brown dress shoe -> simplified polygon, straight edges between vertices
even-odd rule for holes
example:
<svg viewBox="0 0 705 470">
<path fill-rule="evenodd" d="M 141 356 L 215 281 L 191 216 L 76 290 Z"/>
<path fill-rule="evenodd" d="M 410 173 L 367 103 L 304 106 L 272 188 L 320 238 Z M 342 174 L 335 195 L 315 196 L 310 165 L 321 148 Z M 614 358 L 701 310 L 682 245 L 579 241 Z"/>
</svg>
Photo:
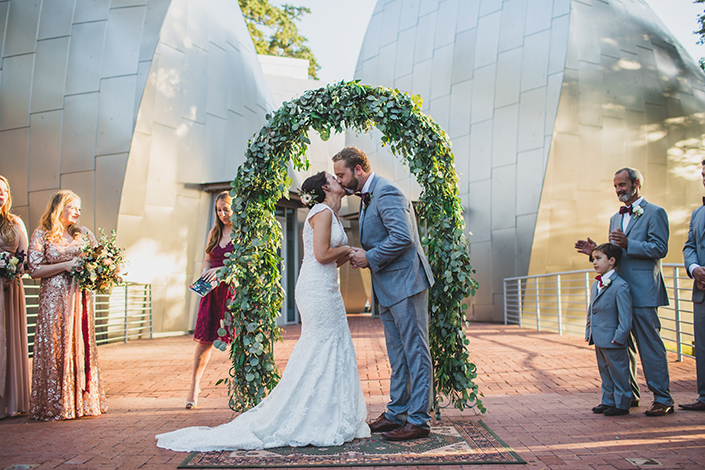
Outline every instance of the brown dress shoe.
<svg viewBox="0 0 705 470">
<path fill-rule="evenodd" d="M 674 407 L 660 403 L 654 402 L 649 410 L 644 413 L 648 416 L 665 416 L 674 413 Z"/>
<path fill-rule="evenodd" d="M 688 404 L 680 404 L 678 405 L 681 409 L 693 411 L 705 411 L 705 403 L 701 401 L 696 401 L 696 402 Z"/>
<path fill-rule="evenodd" d="M 404 426 L 392 431 L 381 434 L 385 439 L 397 441 L 428 437 L 430 433 L 430 429 L 417 426 L 407 422 Z"/>
<path fill-rule="evenodd" d="M 401 427 L 402 425 L 387 419 L 383 412 L 377 419 L 369 424 L 371 432 L 385 432 L 392 431 Z"/>
</svg>

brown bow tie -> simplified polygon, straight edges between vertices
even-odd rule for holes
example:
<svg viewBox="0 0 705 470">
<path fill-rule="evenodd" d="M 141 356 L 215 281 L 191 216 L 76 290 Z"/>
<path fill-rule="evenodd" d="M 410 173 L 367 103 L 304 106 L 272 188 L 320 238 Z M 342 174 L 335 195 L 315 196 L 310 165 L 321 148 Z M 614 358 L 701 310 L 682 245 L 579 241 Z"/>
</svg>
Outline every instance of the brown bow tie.
<svg viewBox="0 0 705 470">
<path fill-rule="evenodd" d="M 363 207 L 364 208 L 365 208 L 370 204 L 371 198 L 371 194 L 368 192 L 363 193 L 357 192 L 354 194 L 356 195 L 362 199 Z"/>
</svg>

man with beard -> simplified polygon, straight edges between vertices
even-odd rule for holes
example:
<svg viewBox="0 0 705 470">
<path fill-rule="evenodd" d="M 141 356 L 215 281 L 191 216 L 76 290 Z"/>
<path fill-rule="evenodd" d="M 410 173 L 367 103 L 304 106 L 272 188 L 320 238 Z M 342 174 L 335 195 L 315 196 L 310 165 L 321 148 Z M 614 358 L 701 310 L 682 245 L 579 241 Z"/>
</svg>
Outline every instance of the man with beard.
<svg viewBox="0 0 705 470">
<path fill-rule="evenodd" d="M 646 201 L 640 194 L 644 181 L 640 172 L 632 168 L 623 168 L 616 172 L 613 182 L 617 197 L 624 205 L 610 220 L 609 242 L 622 247 L 622 257 L 619 267 L 619 275 L 628 282 L 632 296 L 633 310 L 633 323 L 629 345 L 631 384 L 633 395 L 632 406 L 637 406 L 640 395 L 636 379 L 636 342 L 649 391 L 654 393 L 654 401 L 650 409 L 644 413 L 649 416 L 664 416 L 674 412 L 674 402 L 670 392 L 670 383 L 666 350 L 660 335 L 660 323 L 657 310 L 659 306 L 669 305 L 661 270 L 661 259 L 667 255 L 669 231 L 668 218 L 664 209 Z M 589 238 L 576 241 L 575 248 L 580 252 L 591 256 L 596 244 Z"/>
<path fill-rule="evenodd" d="M 349 256 L 351 265 L 356 268 L 370 268 L 374 294 L 380 309 L 380 317 L 383 322 L 388 356 L 392 370 L 390 385 L 390 400 L 387 405 L 387 411 L 369 424 L 372 432 L 383 432 L 383 437 L 390 440 L 405 440 L 426 437 L 430 434 L 430 405 L 433 374 L 428 334 L 428 290 L 434 283 L 432 272 L 421 245 L 412 204 L 394 183 L 372 172 L 367 155 L 357 147 L 347 147 L 333 157 L 335 174 L 341 184 L 361 197 L 359 221 L 360 243 L 364 249 L 355 249 Z"/>
</svg>

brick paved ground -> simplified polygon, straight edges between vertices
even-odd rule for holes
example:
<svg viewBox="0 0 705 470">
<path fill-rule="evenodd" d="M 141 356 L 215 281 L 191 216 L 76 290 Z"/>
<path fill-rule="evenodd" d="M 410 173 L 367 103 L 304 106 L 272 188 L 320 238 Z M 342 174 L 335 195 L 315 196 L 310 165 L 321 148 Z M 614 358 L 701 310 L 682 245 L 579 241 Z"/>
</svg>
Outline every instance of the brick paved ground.
<svg viewBox="0 0 705 470">
<path fill-rule="evenodd" d="M 450 410 L 443 418 L 481 419 L 527 461 L 527 465 L 495 466 L 491 469 L 638 469 L 626 459 L 653 459 L 670 469 L 705 469 L 705 413 L 680 411 L 662 418 L 645 417 L 643 405 L 629 415 L 611 418 L 592 414 L 590 408 L 599 403 L 599 382 L 593 352 L 581 338 L 490 324 L 473 324 L 469 328 L 471 355 L 480 370 L 478 380 L 489 412 L 480 418 L 472 411 Z M 174 469 L 187 455 L 156 448 L 154 434 L 192 425 L 216 425 L 232 419 L 233 414 L 228 410 L 224 387 L 213 384 L 227 372 L 227 354 L 215 352 L 204 378 L 198 410 L 188 411 L 183 408 L 190 377 L 194 344 L 190 337 L 175 337 L 103 346 L 99 347 L 99 357 L 107 390 L 110 412 L 104 416 L 64 422 L 44 423 L 21 417 L 0 420 L 0 469 L 16 464 L 39 464 L 41 469 Z M 384 410 L 390 370 L 385 355 L 381 321 L 353 315 L 350 320 L 370 417 L 375 417 Z M 691 402 L 695 397 L 695 363 L 689 359 L 679 363 L 670 355 L 671 386 L 676 402 Z M 284 366 L 300 330 L 297 326 L 285 328 L 284 341 L 275 347 L 279 367 Z"/>
</svg>

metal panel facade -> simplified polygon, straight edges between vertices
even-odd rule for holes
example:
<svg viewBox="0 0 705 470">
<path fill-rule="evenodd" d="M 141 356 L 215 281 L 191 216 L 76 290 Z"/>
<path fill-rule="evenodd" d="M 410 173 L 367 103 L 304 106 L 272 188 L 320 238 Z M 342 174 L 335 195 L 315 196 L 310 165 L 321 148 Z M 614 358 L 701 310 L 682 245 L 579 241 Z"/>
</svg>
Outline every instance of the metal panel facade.
<svg viewBox="0 0 705 470">
<path fill-rule="evenodd" d="M 666 31 L 643 0 L 622 1 L 534 0 L 487 0 L 406 2 L 398 14 L 402 31 L 396 36 L 396 60 L 375 60 L 382 56 L 381 41 L 388 42 L 390 31 L 381 32 L 381 24 L 395 23 L 396 1 L 378 0 L 356 69 L 356 77 L 371 85 L 399 86 L 424 98 L 424 110 L 445 127 L 452 141 L 468 229 L 473 263 L 481 286 L 468 318 L 495 321 L 502 319 L 502 278 L 513 276 L 583 268 L 586 259 L 573 251 L 574 239 L 592 236 L 603 241 L 608 217 L 619 206 L 611 187 L 612 173 L 622 166 L 637 166 L 646 175 L 645 195 L 672 212 L 672 240 L 672 246 L 682 246 L 684 219 L 699 193 L 697 164 L 703 155 L 705 75 Z M 395 158 L 368 137 L 348 136 L 347 144 L 361 146 L 370 156 L 374 168 L 384 176 L 405 179 L 406 175 L 389 174 L 387 161 Z M 448 41 L 448 30 L 455 23 L 455 39 Z M 450 92 L 449 107 L 441 104 Z M 668 196 L 675 185 L 677 196 Z M 670 250 L 676 258 L 681 250 Z M 448 72 L 452 89 L 448 90 Z"/>
</svg>

